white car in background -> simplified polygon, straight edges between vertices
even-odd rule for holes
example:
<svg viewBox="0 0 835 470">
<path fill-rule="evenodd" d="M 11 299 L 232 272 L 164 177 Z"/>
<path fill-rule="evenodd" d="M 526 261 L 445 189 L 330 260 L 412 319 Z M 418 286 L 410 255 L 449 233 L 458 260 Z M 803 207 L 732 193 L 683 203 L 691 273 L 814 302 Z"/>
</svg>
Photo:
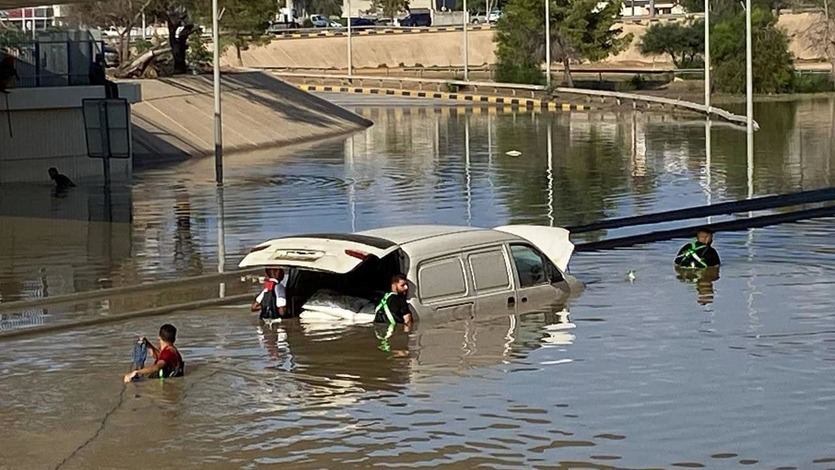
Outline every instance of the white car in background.
<svg viewBox="0 0 835 470">
<path fill-rule="evenodd" d="M 371 322 L 376 304 L 389 289 L 391 277 L 398 272 L 406 274 L 410 282 L 409 301 L 411 312 L 421 321 L 442 322 L 454 319 L 469 319 L 485 316 L 562 310 L 569 297 L 582 291 L 584 285 L 566 271 L 574 248 L 566 229 L 540 226 L 514 225 L 487 229 L 453 226 L 427 225 L 390 227 L 349 234 L 313 234 L 274 239 L 257 245 L 238 265 L 242 268 L 278 266 L 288 271 L 287 296 L 289 312 L 304 318 L 322 316 L 326 319 Z"/>
</svg>

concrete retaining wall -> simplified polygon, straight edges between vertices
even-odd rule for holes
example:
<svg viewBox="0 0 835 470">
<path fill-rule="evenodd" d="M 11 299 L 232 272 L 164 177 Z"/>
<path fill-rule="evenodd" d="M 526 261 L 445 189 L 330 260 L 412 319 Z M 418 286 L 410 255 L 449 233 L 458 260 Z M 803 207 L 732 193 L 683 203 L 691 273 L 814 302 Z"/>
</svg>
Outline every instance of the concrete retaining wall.
<svg viewBox="0 0 835 470">
<path fill-rule="evenodd" d="M 224 73 L 222 80 L 224 145 L 225 153 L 263 148 L 313 140 L 346 133 L 369 126 L 370 122 L 353 113 L 301 90 L 270 75 L 259 72 Z M 172 78 L 141 81 L 143 101 L 133 106 L 134 159 L 137 165 L 150 165 L 162 161 L 214 154 L 212 81 L 210 76 L 183 76 Z"/>
</svg>

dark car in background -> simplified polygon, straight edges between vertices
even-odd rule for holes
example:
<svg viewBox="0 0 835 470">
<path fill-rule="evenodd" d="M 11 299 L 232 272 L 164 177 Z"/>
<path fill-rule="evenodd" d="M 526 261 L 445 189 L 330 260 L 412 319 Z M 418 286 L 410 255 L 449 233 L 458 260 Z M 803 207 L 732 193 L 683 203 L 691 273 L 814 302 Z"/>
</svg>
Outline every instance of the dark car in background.
<svg viewBox="0 0 835 470">
<path fill-rule="evenodd" d="M 429 9 L 412 9 L 406 17 L 400 20 L 400 25 L 406 27 L 429 27 L 432 23 L 431 13 Z"/>
<path fill-rule="evenodd" d="M 350 18 L 350 24 L 352 29 L 361 30 L 370 28 L 376 26 L 375 22 L 373 20 L 366 18 L 356 17 L 358 18 Z"/>
</svg>

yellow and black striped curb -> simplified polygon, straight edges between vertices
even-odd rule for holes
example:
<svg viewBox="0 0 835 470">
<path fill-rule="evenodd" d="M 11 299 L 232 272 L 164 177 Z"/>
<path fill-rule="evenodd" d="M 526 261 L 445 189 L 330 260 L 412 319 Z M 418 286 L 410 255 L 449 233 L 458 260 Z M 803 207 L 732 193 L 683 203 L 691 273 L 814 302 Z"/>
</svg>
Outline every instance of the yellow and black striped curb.
<svg viewBox="0 0 835 470">
<path fill-rule="evenodd" d="M 359 29 L 352 32 L 352 36 L 366 36 L 381 35 L 404 34 L 433 33 L 442 32 L 459 32 L 463 31 L 463 26 L 457 26 L 424 27 L 404 28 L 385 28 Z M 274 34 L 275 39 L 290 39 L 311 38 L 334 37 L 347 37 L 347 29 L 342 29 L 338 30 L 292 32 L 289 30 Z M 468 30 L 472 31 L 491 30 L 493 25 L 468 25 Z"/>
<path fill-rule="evenodd" d="M 589 106 L 583 104 L 561 103 L 547 99 L 523 98 L 504 96 L 479 95 L 473 94 L 430 91 L 359 87 L 312 85 L 298 85 L 301 90 L 312 92 L 332 92 L 389 96 L 436 99 L 443 100 L 458 101 L 464 104 L 478 106 L 500 107 L 505 106 L 517 108 L 557 110 L 568 111 L 578 111 L 591 110 Z"/>
</svg>

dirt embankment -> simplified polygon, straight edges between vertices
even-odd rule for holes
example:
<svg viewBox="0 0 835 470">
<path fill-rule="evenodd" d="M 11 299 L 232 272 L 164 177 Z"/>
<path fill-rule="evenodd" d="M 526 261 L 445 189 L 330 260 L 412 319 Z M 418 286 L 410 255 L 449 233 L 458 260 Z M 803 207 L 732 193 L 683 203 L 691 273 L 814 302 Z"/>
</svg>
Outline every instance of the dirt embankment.
<svg viewBox="0 0 835 470">
<path fill-rule="evenodd" d="M 224 152 L 231 153 L 310 141 L 347 133 L 370 126 L 369 121 L 347 110 L 301 90 L 271 75 L 259 72 L 242 72 L 223 74 L 223 134 Z M 210 76 L 183 76 L 171 78 L 141 81 L 143 101 L 132 106 L 133 122 L 134 161 L 138 166 L 151 165 L 157 162 L 212 154 L 214 150 L 212 81 Z"/>
</svg>

